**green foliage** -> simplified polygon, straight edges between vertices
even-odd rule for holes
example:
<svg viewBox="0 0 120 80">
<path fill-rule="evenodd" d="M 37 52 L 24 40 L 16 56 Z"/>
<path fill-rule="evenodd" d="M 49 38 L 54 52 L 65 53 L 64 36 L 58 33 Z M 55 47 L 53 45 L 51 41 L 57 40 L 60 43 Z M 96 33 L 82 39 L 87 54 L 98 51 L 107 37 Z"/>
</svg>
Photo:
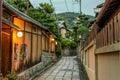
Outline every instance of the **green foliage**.
<svg viewBox="0 0 120 80">
<path fill-rule="evenodd" d="M 79 27 L 77 31 L 79 33 L 77 34 L 83 35 L 84 34 L 88 34 L 89 32 L 89 28 L 86 26 L 80 25 L 77 27 Z"/>
<path fill-rule="evenodd" d="M 41 3 L 38 8 L 34 9 L 35 8 L 30 8 L 28 12 L 28 15 L 34 19 L 38 21 L 46 27 L 53 33 L 57 36 L 58 36 L 58 39 L 60 37 L 58 32 L 56 18 L 52 15 L 54 11 L 54 8 L 52 7 L 53 6 L 47 3 L 43 3 L 45 4 Z"/>
<path fill-rule="evenodd" d="M 41 10 L 43 12 L 51 14 L 54 12 L 54 8 L 52 7 L 53 6 L 47 3 L 43 3 L 45 4 L 42 3 L 40 4 L 39 5 L 39 10 Z"/>
<path fill-rule="evenodd" d="M 5 0 L 14 7 L 22 12 L 27 13 L 28 9 L 30 8 L 30 4 L 29 4 L 28 0 Z"/>
<path fill-rule="evenodd" d="M 77 22 L 73 28 L 73 32 L 71 36 L 73 37 L 75 42 L 79 42 L 77 41 L 81 38 L 79 37 L 82 36 L 86 34 L 87 36 L 89 33 L 89 29 L 87 25 L 89 17 L 90 16 L 82 14 L 78 16 L 77 21 Z"/>
<path fill-rule="evenodd" d="M 78 22 L 77 20 L 78 23 L 76 24 L 82 24 L 83 26 L 87 25 L 87 24 L 89 17 L 87 15 L 83 14 L 78 16 Z"/>
<path fill-rule="evenodd" d="M 17 79 L 17 75 L 16 72 L 11 72 L 11 73 L 6 75 L 6 77 L 2 80 L 16 80 Z"/>
<path fill-rule="evenodd" d="M 39 4 L 39 7 L 37 8 L 30 7 L 29 0 L 6 0 L 7 2 L 17 9 L 23 12 L 29 16 L 36 20 L 46 27 L 54 34 L 57 36 L 59 36 L 59 33 L 58 32 L 56 19 L 57 18 L 53 17 L 54 8 L 52 7 L 53 6 L 47 3 L 42 4 L 44 3 Z"/>
<path fill-rule="evenodd" d="M 72 49 L 77 47 L 77 43 L 73 40 L 71 40 L 71 43 L 70 48 L 72 48 Z"/>
<path fill-rule="evenodd" d="M 56 48 L 55 52 L 57 57 L 59 58 L 61 55 L 61 43 L 59 41 L 57 45 L 56 44 Z"/>
<path fill-rule="evenodd" d="M 30 8 L 27 15 L 38 21 L 41 21 L 39 19 L 41 15 L 41 14 L 38 9 L 32 8 Z"/>
<path fill-rule="evenodd" d="M 66 39 L 68 38 L 63 38 L 62 37 L 61 42 L 62 49 L 69 48 L 69 49 L 74 48 L 78 47 L 77 46 L 77 44 L 74 40 Z"/>
<path fill-rule="evenodd" d="M 62 20 L 61 19 L 65 21 L 67 24 L 67 28 L 72 28 L 73 27 L 75 18 L 79 16 L 79 13 L 69 12 L 63 12 L 65 13 L 61 13 L 57 14 L 58 20 Z"/>
</svg>

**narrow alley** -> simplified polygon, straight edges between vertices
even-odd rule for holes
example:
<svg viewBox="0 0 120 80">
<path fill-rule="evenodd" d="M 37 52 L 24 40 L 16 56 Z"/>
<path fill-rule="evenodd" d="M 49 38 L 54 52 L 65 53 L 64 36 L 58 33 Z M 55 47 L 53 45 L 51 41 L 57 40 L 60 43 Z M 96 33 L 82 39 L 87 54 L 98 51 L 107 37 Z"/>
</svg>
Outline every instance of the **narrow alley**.
<svg viewBox="0 0 120 80">
<path fill-rule="evenodd" d="M 48 70 L 43 74 L 36 77 L 34 80 L 80 80 L 79 71 L 78 62 L 77 64 L 76 57 L 64 57 L 62 58 L 61 59 L 61 60 Z"/>
<path fill-rule="evenodd" d="M 120 0 L 0 0 L 0 80 L 120 80 Z"/>
</svg>

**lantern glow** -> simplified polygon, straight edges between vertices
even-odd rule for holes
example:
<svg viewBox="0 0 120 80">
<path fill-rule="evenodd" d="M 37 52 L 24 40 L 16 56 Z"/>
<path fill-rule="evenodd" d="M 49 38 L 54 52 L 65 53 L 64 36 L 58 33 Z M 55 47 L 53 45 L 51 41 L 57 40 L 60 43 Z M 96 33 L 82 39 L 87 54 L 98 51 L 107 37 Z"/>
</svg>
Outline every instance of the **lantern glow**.
<svg viewBox="0 0 120 80">
<path fill-rule="evenodd" d="M 52 41 L 54 41 L 54 38 L 52 38 Z"/>
<path fill-rule="evenodd" d="M 23 34 L 20 30 L 18 33 L 17 31 L 17 36 L 20 37 L 24 36 L 23 35 Z"/>
<path fill-rule="evenodd" d="M 58 44 L 57 40 L 56 42 L 56 46 Z"/>
</svg>

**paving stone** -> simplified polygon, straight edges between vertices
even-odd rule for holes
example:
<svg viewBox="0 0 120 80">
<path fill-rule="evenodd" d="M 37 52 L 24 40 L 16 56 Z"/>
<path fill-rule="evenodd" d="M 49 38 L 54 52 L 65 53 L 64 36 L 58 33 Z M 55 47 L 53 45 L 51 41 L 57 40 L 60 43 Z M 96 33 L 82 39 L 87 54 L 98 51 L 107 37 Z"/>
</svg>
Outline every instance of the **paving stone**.
<svg viewBox="0 0 120 80">
<path fill-rule="evenodd" d="M 67 71 L 65 75 L 72 75 L 72 71 Z"/>
<path fill-rule="evenodd" d="M 56 73 L 53 73 L 49 76 L 56 76 Z"/>
<path fill-rule="evenodd" d="M 54 80 L 63 80 L 61 78 L 57 78 Z"/>
<path fill-rule="evenodd" d="M 50 76 L 45 79 L 47 80 L 54 80 L 55 78 L 55 76 Z"/>
<path fill-rule="evenodd" d="M 79 79 L 71 79 L 74 80 L 81 80 Z"/>
<path fill-rule="evenodd" d="M 72 76 L 70 75 L 65 75 L 63 78 L 63 80 L 71 80 Z"/>
<path fill-rule="evenodd" d="M 61 60 L 51 68 L 47 71 L 46 72 L 46 73 L 41 76 L 39 76 L 34 80 L 80 80 L 79 71 L 78 63 L 75 61 L 75 57 L 64 57 L 62 58 L 61 59 Z"/>
<path fill-rule="evenodd" d="M 62 80 L 64 78 L 62 77 L 56 77 L 55 80 Z"/>
<path fill-rule="evenodd" d="M 63 80 L 71 80 L 71 78 L 63 78 Z"/>
</svg>

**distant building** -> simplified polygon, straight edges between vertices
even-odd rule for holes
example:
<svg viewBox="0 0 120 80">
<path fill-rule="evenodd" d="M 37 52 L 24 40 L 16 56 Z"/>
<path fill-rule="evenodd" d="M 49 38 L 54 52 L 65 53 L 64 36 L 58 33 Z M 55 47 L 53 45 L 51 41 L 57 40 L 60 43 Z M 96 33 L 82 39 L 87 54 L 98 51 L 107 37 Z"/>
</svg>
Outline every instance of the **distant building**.
<svg viewBox="0 0 120 80">
<path fill-rule="evenodd" d="M 97 5 L 95 9 L 94 7 L 95 17 L 97 17 L 101 10 L 104 4 L 104 3 Z"/>
<path fill-rule="evenodd" d="M 65 23 L 62 19 L 61 21 L 57 21 L 58 25 L 59 32 L 60 32 L 62 37 L 65 38 L 66 38 L 67 30 Z"/>
</svg>

